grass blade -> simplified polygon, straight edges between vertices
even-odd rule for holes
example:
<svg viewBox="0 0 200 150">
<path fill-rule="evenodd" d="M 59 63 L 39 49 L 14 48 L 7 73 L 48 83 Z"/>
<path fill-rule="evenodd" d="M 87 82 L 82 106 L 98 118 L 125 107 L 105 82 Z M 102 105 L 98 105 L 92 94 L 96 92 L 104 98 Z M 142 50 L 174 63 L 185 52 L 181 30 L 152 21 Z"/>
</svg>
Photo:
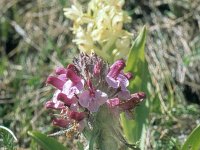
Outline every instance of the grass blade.
<svg viewBox="0 0 200 150">
<path fill-rule="evenodd" d="M 39 132 L 35 131 L 30 132 L 30 130 L 28 133 L 32 138 L 33 139 L 45 150 L 57 150 L 55 149 L 62 150 L 66 150 L 68 149 L 54 139 L 47 136 Z"/>
<path fill-rule="evenodd" d="M 17 142 L 18 141 L 16 137 L 12 131 L 8 128 L 4 126 L 0 126 L 0 149 L 4 147 L 5 149 L 14 150 L 15 148 L 14 149 L 15 145 L 14 142 Z M 3 147 L 1 147 L 2 145 Z"/>
<path fill-rule="evenodd" d="M 181 150 L 199 150 L 200 148 L 200 125 L 198 125 L 191 133 L 188 137 L 183 145 Z"/>
</svg>

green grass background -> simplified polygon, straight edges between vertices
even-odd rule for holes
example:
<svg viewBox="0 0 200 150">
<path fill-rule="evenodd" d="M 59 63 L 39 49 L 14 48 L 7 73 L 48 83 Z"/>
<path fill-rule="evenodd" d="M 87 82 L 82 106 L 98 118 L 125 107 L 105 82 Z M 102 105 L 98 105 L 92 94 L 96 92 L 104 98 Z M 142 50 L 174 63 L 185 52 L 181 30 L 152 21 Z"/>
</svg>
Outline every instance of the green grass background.
<svg viewBox="0 0 200 150">
<path fill-rule="evenodd" d="M 62 9 L 70 6 L 71 1 L 63 0 L 38 0 L 34 1 L 28 0 L 1 0 L 0 3 L 0 125 L 4 125 L 12 130 L 19 140 L 14 146 L 18 149 L 37 149 L 36 145 L 26 133 L 30 130 L 38 130 L 44 133 L 51 133 L 59 129 L 51 126 L 51 112 L 44 109 L 44 103 L 51 98 L 53 89 L 45 85 L 46 78 L 53 70 L 57 66 L 66 66 L 78 52 L 77 48 L 72 42 L 73 36 L 70 30 L 72 23 L 64 17 Z M 134 39 L 143 25 L 146 25 L 148 31 L 145 52 L 145 56 L 148 66 L 151 82 L 146 85 L 150 94 L 149 97 L 151 102 L 149 106 L 149 124 L 146 136 L 146 149 L 166 150 L 170 150 L 178 149 L 192 129 L 200 123 L 200 110 L 199 106 L 200 102 L 200 36 L 200 0 L 195 0 L 191 1 L 187 0 L 167 1 L 154 0 L 144 1 L 139 1 L 127 0 L 124 7 L 129 13 L 134 21 L 124 27 L 135 34 Z M 57 137 L 57 139 L 72 148 L 74 140 L 63 137 Z M 82 0 L 80 1 L 84 7 L 88 1 Z"/>
</svg>

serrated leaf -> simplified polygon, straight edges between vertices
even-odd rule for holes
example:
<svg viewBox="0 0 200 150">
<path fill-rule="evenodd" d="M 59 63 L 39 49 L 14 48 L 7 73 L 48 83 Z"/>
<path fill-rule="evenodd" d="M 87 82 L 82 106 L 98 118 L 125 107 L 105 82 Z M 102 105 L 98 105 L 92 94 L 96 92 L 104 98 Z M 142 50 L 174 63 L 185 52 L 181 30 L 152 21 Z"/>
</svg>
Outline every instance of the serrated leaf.
<svg viewBox="0 0 200 150">
<path fill-rule="evenodd" d="M 146 27 L 143 27 L 143 28 L 136 39 L 133 43 L 131 49 L 129 53 L 127 63 L 126 61 L 126 66 L 125 71 L 127 72 L 131 72 L 133 73 L 135 77 L 130 83 L 129 88 L 131 92 L 135 92 L 142 91 L 146 93 L 147 95 L 147 83 L 149 79 L 149 73 L 147 67 L 147 63 L 145 60 L 145 52 L 146 32 Z M 148 100 L 146 98 L 145 102 L 138 107 L 136 108 L 136 112 L 135 119 L 133 120 L 129 120 L 124 116 L 122 116 L 122 123 L 126 137 L 130 143 L 134 143 L 140 140 L 140 145 L 144 145 L 145 136 L 144 138 L 144 136 L 146 128 L 148 114 L 149 112 Z"/>
<path fill-rule="evenodd" d="M 67 150 L 67 148 L 60 143 L 58 142 L 54 139 L 50 137 L 46 136 L 46 135 L 36 131 L 32 131 L 32 132 L 29 131 L 28 133 L 32 138 L 36 142 L 45 150 Z"/>
<path fill-rule="evenodd" d="M 181 150 L 199 150 L 200 148 L 200 125 L 198 125 L 191 133 L 188 137 L 183 145 Z"/>
</svg>

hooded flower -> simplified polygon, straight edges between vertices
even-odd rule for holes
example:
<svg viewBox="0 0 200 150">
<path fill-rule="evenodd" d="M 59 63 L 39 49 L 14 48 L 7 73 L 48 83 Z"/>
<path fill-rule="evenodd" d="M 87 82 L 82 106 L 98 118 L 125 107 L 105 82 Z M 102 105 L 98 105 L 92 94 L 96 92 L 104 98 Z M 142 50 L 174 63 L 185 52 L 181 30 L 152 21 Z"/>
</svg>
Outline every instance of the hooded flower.
<svg viewBox="0 0 200 150">
<path fill-rule="evenodd" d="M 72 69 L 68 69 L 66 73 L 66 77 L 69 79 L 63 86 L 63 93 L 65 93 L 66 94 L 68 98 L 73 98 L 71 97 L 75 96 L 75 94 L 79 94 L 79 92 L 83 89 L 84 85 L 84 80 L 75 73 Z"/>
<path fill-rule="evenodd" d="M 88 79 L 87 85 L 88 83 L 89 90 L 84 91 L 80 96 L 79 98 L 79 102 L 81 106 L 86 108 L 90 111 L 93 112 L 97 112 L 99 107 L 104 104 L 107 100 L 108 98 L 107 94 L 99 90 L 95 90 L 95 89 L 92 84 L 90 79 L 89 81 Z"/>
<path fill-rule="evenodd" d="M 109 99 L 107 102 L 108 107 L 111 108 L 112 112 L 117 116 L 119 116 L 120 112 L 125 112 L 126 115 L 128 119 L 132 119 L 132 114 L 131 110 L 136 107 L 139 103 L 143 101 L 146 96 L 144 92 L 139 92 L 137 93 L 131 94 L 131 98 L 126 101 L 121 101 L 119 98 Z"/>
<path fill-rule="evenodd" d="M 140 103 L 146 96 L 144 92 L 139 92 L 137 93 L 131 94 L 131 98 L 126 101 L 121 102 L 119 98 L 117 98 L 111 99 L 107 101 L 107 105 L 111 108 L 113 108 L 118 107 L 121 111 L 130 110 L 132 109 Z"/>
<path fill-rule="evenodd" d="M 107 80 L 108 85 L 116 89 L 119 89 L 120 91 L 118 95 L 121 98 L 126 99 L 130 98 L 130 93 L 127 88 L 128 84 L 129 86 L 129 81 L 127 77 L 122 71 L 124 69 L 125 65 L 125 64 L 124 60 L 117 60 L 110 68 L 110 69 L 106 77 L 106 82 Z M 130 72 L 129 75 L 130 77 Z"/>
<path fill-rule="evenodd" d="M 65 108 L 64 103 L 63 102 L 58 100 L 57 98 L 58 94 L 62 91 L 59 90 L 56 90 L 51 101 L 47 101 L 45 105 L 46 108 L 49 109 L 61 109 Z"/>
</svg>

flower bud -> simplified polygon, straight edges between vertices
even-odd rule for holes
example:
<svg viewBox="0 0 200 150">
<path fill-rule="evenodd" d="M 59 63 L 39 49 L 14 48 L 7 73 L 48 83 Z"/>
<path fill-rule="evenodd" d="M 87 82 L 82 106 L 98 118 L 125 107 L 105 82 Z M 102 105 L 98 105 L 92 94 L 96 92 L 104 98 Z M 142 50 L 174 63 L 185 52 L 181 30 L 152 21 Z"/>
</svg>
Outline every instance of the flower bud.
<svg viewBox="0 0 200 150">
<path fill-rule="evenodd" d="M 72 111 L 70 112 L 69 112 L 68 116 L 72 119 L 73 119 L 79 122 L 80 121 L 85 118 L 86 115 L 85 112 L 78 112 Z"/>
<path fill-rule="evenodd" d="M 58 118 L 54 118 L 53 121 L 53 125 L 65 128 L 70 124 L 70 120 L 66 119 Z"/>
<path fill-rule="evenodd" d="M 96 76 L 100 75 L 101 67 L 101 66 L 100 62 L 97 62 L 94 66 L 94 75 Z"/>
<path fill-rule="evenodd" d="M 129 80 L 131 80 L 133 78 L 133 74 L 130 72 L 126 72 L 128 73 L 125 73 L 126 78 Z"/>
<path fill-rule="evenodd" d="M 132 94 L 131 95 L 131 99 L 130 99 L 127 101 L 123 103 L 119 104 L 119 106 L 124 112 L 124 110 L 128 110 L 132 109 L 136 106 L 141 102 L 143 101 L 143 100 L 146 96 L 144 92 L 140 92 Z"/>
<path fill-rule="evenodd" d="M 59 93 L 57 97 L 57 99 L 63 102 L 68 106 L 72 106 L 70 105 L 76 102 L 74 101 L 76 100 L 68 98 L 66 94 L 62 93 Z"/>
</svg>

